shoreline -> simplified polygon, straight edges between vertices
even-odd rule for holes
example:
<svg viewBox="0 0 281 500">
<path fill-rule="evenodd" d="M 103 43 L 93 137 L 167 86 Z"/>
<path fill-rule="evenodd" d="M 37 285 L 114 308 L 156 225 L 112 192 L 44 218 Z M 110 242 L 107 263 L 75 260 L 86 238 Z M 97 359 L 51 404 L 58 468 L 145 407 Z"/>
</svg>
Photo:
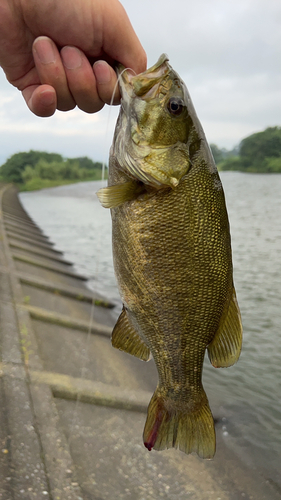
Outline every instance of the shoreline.
<svg viewBox="0 0 281 500">
<path fill-rule="evenodd" d="M 223 432 L 222 428 L 223 424 L 220 419 L 216 426 L 217 434 L 217 453 L 213 462 L 202 462 L 203 465 L 198 465 L 196 457 L 190 456 L 187 461 L 183 454 L 177 451 L 169 450 L 163 454 L 172 465 L 186 475 L 186 469 L 190 469 L 191 463 L 196 475 L 207 474 L 206 482 L 210 481 L 208 488 L 214 495 L 216 491 L 217 497 L 210 496 L 192 497 L 200 500 L 204 499 L 208 500 L 212 498 L 235 499 L 239 499 L 244 492 L 243 498 L 263 499 L 268 500 L 269 497 L 273 500 L 280 498 L 279 489 L 279 484 L 275 479 L 274 475 L 270 476 L 265 469 L 263 470 L 255 460 L 254 451 L 254 447 L 252 456 L 242 449 L 246 446 L 240 438 L 229 435 L 226 439 L 222 434 Z M 153 452 L 153 456 L 158 457 L 151 461 L 147 458 L 143 459 L 141 436 L 143 424 L 139 424 L 135 431 L 138 435 L 138 440 L 134 439 L 135 444 L 139 460 L 146 460 L 158 470 L 158 463 L 162 461 L 161 453 Z M 138 365 L 137 372 L 138 376 L 143 378 L 146 389 L 153 390 L 154 386 L 151 382 L 151 374 L 153 371 L 149 365 Z M 212 409 L 215 417 L 217 417 L 222 413 L 219 405 L 216 400 L 212 405 Z M 126 356 L 123 363 L 128 363 L 133 367 L 133 361 L 128 359 L 131 356 Z M 108 446 L 120 446 L 118 440 L 111 443 L 108 439 Z M 100 411 L 95 409 L 92 413 L 99 418 Z M 202 495 L 205 490 L 201 489 L 200 480 L 196 487 L 200 490 Z M 213 482 L 213 476 L 218 484 L 218 486 L 210 486 Z M 238 441 L 238 451 L 232 443 Z M 119 410 L 117 420 L 123 418 Z M 126 445 L 124 436 L 124 441 L 122 451 Z M 241 458 L 244 452 L 244 462 Z M 126 425 L 130 425 L 128 419 Z M 132 454 L 134 448 L 130 448 Z M 113 428 L 111 433 L 115 434 Z M 120 433 L 124 432 L 121 428 Z"/>
<path fill-rule="evenodd" d="M 18 185 L 19 192 L 28 192 L 39 191 L 43 189 L 47 189 L 66 185 L 78 184 L 82 182 L 102 181 L 102 179 L 90 178 L 76 179 L 78 180 L 70 179 L 63 179 L 59 180 L 44 179 L 38 178 L 38 182 L 34 183 L 29 188 L 28 184 Z"/>
</svg>

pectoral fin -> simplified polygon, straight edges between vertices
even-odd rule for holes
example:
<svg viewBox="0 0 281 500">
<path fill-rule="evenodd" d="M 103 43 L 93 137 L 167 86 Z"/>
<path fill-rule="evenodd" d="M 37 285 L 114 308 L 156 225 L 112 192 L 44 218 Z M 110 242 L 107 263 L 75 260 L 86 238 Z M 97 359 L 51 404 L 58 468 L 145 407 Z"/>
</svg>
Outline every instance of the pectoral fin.
<svg viewBox="0 0 281 500">
<path fill-rule="evenodd" d="M 112 345 L 120 350 L 124 351 L 141 359 L 147 362 L 150 358 L 150 350 L 136 332 L 129 322 L 124 306 L 123 309 L 112 332 Z"/>
<path fill-rule="evenodd" d="M 234 287 L 233 286 L 232 295 L 224 310 L 219 327 L 212 341 L 208 347 L 208 355 L 211 362 L 214 367 L 227 367 L 233 365 L 238 359 L 241 351 L 242 343 L 242 327 L 240 311 L 237 301 Z"/>
<path fill-rule="evenodd" d="M 142 193 L 144 189 L 142 185 L 138 182 L 134 181 L 129 181 L 124 183 L 111 186 L 100 189 L 97 193 L 100 202 L 104 208 L 114 208 L 123 204 L 124 202 L 131 201 L 137 197 L 138 195 Z"/>
</svg>

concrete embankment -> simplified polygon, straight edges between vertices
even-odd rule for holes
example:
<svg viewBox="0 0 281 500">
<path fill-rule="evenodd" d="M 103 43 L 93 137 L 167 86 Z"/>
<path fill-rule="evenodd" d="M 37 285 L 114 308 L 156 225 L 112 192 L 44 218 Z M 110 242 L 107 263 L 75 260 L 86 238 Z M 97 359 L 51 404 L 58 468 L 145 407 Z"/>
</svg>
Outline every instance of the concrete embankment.
<svg viewBox="0 0 281 500">
<path fill-rule="evenodd" d="M 91 292 L 86 286 L 86 279 L 78 274 L 24 211 L 13 186 L 1 186 L 0 201 L 0 413 L 0 499 L 100 500 L 104 499 L 155 500 L 160 498 L 171 499 L 222 500 L 246 498 L 260 499 L 277 498 L 265 483 L 256 484 L 249 476 L 247 471 L 224 446 L 218 430 L 218 451 L 214 462 L 205 462 L 194 456 L 187 456 L 175 450 L 149 453 L 142 445 L 142 435 L 147 405 L 158 380 L 153 362 L 144 363 L 111 347 L 110 334 L 114 323 L 110 301 Z"/>
</svg>

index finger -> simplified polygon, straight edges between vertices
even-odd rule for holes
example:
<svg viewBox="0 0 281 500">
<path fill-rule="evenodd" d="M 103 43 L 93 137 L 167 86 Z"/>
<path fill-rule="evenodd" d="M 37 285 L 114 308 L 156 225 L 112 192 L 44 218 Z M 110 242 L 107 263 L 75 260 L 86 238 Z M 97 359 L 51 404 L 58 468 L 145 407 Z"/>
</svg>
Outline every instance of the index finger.
<svg viewBox="0 0 281 500">
<path fill-rule="evenodd" d="M 133 28 L 125 10 L 122 5 L 118 2 L 114 11 L 114 17 L 111 13 L 110 2 L 104 2 L 104 16 L 103 20 L 104 24 L 104 33 L 106 33 L 103 46 L 104 51 L 114 60 L 119 62 L 125 66 L 134 70 L 137 74 L 146 70 L 147 64 L 147 56 Z"/>
</svg>

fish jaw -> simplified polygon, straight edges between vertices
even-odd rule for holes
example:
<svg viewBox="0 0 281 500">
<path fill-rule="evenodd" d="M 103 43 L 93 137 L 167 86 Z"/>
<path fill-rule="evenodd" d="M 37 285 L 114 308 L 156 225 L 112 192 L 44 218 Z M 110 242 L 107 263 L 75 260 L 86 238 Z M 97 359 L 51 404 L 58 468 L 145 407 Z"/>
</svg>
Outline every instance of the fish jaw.
<svg viewBox="0 0 281 500">
<path fill-rule="evenodd" d="M 153 95 L 153 87 L 155 96 L 156 86 L 162 80 L 163 76 L 167 76 L 171 68 L 168 62 L 168 57 L 166 54 L 162 54 L 158 60 L 157 63 L 147 70 L 139 75 L 134 75 L 129 68 L 127 70 L 121 63 L 117 67 L 117 73 L 119 80 L 119 85 L 122 98 L 122 106 L 128 110 L 130 106 L 130 100 L 136 96 L 145 96 L 146 93 L 148 97 Z"/>
<path fill-rule="evenodd" d="M 188 123 L 186 119 L 187 114 L 186 89 L 184 83 L 168 63 L 167 55 L 163 54 L 155 65 L 140 75 L 133 75 L 122 66 L 118 67 L 121 96 L 121 107 L 111 153 L 115 157 L 121 168 L 128 176 L 156 189 L 169 188 L 175 189 L 183 177 L 189 170 L 191 165 L 187 143 L 188 139 Z M 171 100 L 174 106 L 178 106 L 179 114 L 171 110 Z"/>
</svg>

